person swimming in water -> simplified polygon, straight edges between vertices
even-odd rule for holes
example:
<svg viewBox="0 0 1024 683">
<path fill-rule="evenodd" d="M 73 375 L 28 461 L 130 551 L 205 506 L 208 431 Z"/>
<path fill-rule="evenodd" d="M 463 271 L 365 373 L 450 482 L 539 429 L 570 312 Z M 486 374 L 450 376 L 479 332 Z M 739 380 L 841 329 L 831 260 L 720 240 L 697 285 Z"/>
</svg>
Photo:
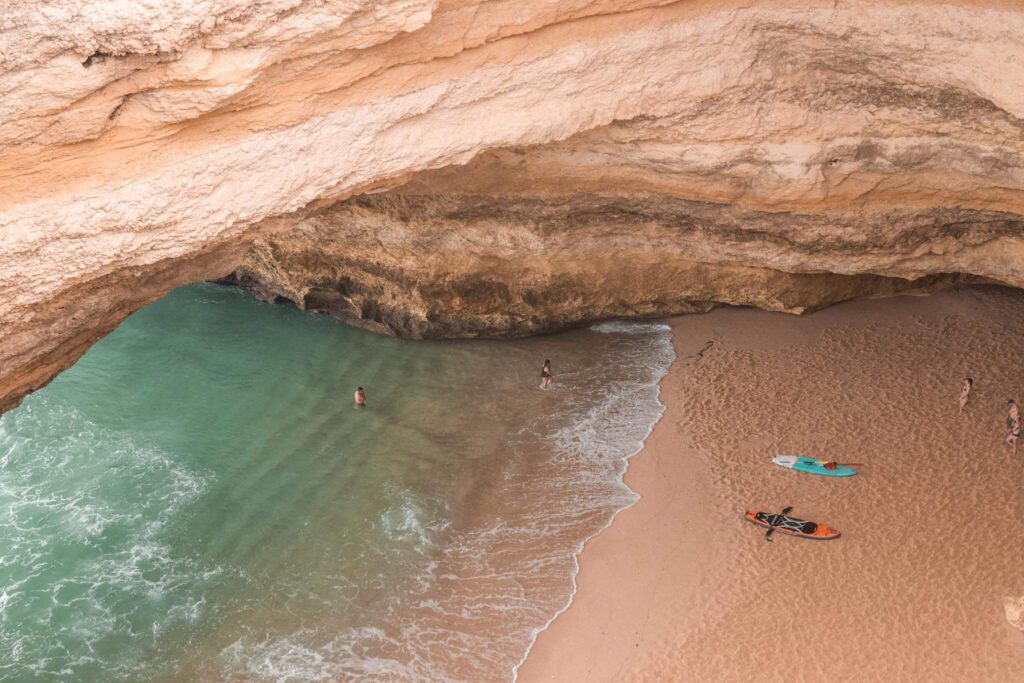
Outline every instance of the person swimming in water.
<svg viewBox="0 0 1024 683">
<path fill-rule="evenodd" d="M 1022 426 L 1021 419 L 1018 406 L 1013 399 L 1008 399 L 1009 411 L 1007 419 L 1007 425 L 1009 429 L 1009 433 L 1004 443 L 1011 446 L 1014 455 L 1016 455 L 1020 439 Z"/>
<path fill-rule="evenodd" d="M 357 409 L 366 407 L 366 396 L 363 387 L 359 386 L 354 394 L 354 398 L 355 406 Z"/>
<path fill-rule="evenodd" d="M 968 402 L 969 396 L 973 386 L 973 379 L 970 377 L 966 377 L 961 390 L 959 401 L 959 413 L 963 413 Z"/>
<path fill-rule="evenodd" d="M 541 388 L 547 389 L 555 376 L 551 369 L 551 360 L 545 360 L 541 375 Z"/>
</svg>

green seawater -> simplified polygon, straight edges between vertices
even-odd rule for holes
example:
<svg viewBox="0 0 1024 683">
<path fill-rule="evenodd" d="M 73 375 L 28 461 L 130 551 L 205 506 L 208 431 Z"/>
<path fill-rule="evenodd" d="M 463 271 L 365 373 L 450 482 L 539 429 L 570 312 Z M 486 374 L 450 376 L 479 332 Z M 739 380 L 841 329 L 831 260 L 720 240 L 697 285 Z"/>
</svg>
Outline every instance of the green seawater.
<svg viewBox="0 0 1024 683">
<path fill-rule="evenodd" d="M 656 386 L 674 356 L 665 325 L 612 323 L 553 336 L 516 342 L 408 342 L 377 336 L 283 305 L 262 304 L 240 290 L 202 284 L 182 288 L 132 316 L 70 369 L 0 419 L 0 681 L 510 680 L 537 633 L 570 601 L 580 545 L 636 499 L 620 481 L 628 456 L 636 452 L 662 411 Z M 558 379 L 547 392 L 538 388 L 540 366 L 550 357 Z M 366 387 L 369 408 L 354 410 L 351 394 L 357 385 Z"/>
</svg>

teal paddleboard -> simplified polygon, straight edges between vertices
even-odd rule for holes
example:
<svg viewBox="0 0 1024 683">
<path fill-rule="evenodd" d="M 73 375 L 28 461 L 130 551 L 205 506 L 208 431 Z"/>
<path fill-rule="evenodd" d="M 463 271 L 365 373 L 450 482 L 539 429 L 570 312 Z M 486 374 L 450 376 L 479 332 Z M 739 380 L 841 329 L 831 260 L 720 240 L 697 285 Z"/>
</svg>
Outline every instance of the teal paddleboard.
<svg viewBox="0 0 1024 683">
<path fill-rule="evenodd" d="M 798 471 L 832 477 L 847 477 L 856 474 L 856 470 L 844 465 L 836 465 L 832 468 L 825 467 L 825 464 L 830 461 L 789 455 L 774 455 L 772 461 L 783 467 Z"/>
</svg>

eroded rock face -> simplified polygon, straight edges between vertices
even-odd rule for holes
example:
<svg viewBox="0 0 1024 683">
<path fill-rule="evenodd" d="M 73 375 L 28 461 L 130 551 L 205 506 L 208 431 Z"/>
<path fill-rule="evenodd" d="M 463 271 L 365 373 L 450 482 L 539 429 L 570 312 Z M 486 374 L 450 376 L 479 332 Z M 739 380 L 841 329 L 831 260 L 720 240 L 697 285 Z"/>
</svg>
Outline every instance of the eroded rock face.
<svg viewBox="0 0 1024 683">
<path fill-rule="evenodd" d="M 905 273 L 916 266 L 892 266 L 902 251 L 916 249 L 939 225 L 950 229 L 962 219 L 977 223 L 979 236 L 986 220 L 992 221 L 988 242 L 1017 226 L 1004 216 L 964 216 L 952 209 L 898 217 L 902 230 L 889 229 L 893 215 L 861 218 L 864 233 L 885 235 L 884 242 L 862 239 L 820 255 L 812 239 L 802 249 L 791 241 L 821 228 L 816 216 L 745 211 L 721 205 L 667 197 L 576 194 L 545 196 L 443 194 L 437 195 L 392 192 L 349 199 L 302 221 L 289 233 L 259 240 L 230 280 L 251 288 L 267 301 L 283 298 L 373 330 L 410 337 L 491 337 L 520 336 L 613 317 L 650 317 L 707 310 L 717 304 L 752 305 L 771 310 L 802 312 L 847 299 L 921 290 L 984 279 L 939 271 L 913 279 L 876 275 L 848 264 L 876 258 L 879 269 Z M 802 272 L 789 272 L 762 265 L 772 257 L 800 262 Z"/>
<path fill-rule="evenodd" d="M 403 334 L 520 334 L 612 315 L 650 315 L 704 308 L 714 302 L 745 303 L 796 311 L 852 296 L 879 294 L 921 284 L 920 279 L 981 278 L 1024 287 L 1021 114 L 1024 110 L 1024 15 L 1017 3 L 975 0 L 958 3 L 791 0 L 759 3 L 653 0 L 185 0 L 98 7 L 83 0 L 8 1 L 0 25 L 0 411 L 46 381 L 132 310 L 184 281 L 222 276 L 241 265 L 238 276 L 301 303 Z"/>
</svg>

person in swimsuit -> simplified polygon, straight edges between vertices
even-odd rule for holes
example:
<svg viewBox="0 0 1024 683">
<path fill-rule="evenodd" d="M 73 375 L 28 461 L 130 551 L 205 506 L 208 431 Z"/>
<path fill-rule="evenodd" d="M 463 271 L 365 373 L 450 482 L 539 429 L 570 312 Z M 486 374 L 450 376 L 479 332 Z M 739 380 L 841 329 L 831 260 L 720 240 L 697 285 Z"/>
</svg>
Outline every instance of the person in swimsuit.
<svg viewBox="0 0 1024 683">
<path fill-rule="evenodd" d="M 966 377 L 961 390 L 959 401 L 959 413 L 963 413 L 968 401 L 973 385 L 973 379 L 970 377 Z"/>
<path fill-rule="evenodd" d="M 1008 399 L 1009 411 L 1007 422 L 1009 433 L 1005 441 L 1007 445 L 1011 446 L 1014 455 L 1016 455 L 1020 439 L 1022 426 L 1018 407 L 1013 399 Z"/>
<path fill-rule="evenodd" d="M 545 360 L 541 375 L 541 388 L 547 389 L 550 384 L 553 380 L 555 376 L 551 369 L 551 360 Z"/>
<path fill-rule="evenodd" d="M 354 394 L 355 409 L 366 408 L 366 398 L 365 393 L 363 387 L 359 386 Z"/>
</svg>

